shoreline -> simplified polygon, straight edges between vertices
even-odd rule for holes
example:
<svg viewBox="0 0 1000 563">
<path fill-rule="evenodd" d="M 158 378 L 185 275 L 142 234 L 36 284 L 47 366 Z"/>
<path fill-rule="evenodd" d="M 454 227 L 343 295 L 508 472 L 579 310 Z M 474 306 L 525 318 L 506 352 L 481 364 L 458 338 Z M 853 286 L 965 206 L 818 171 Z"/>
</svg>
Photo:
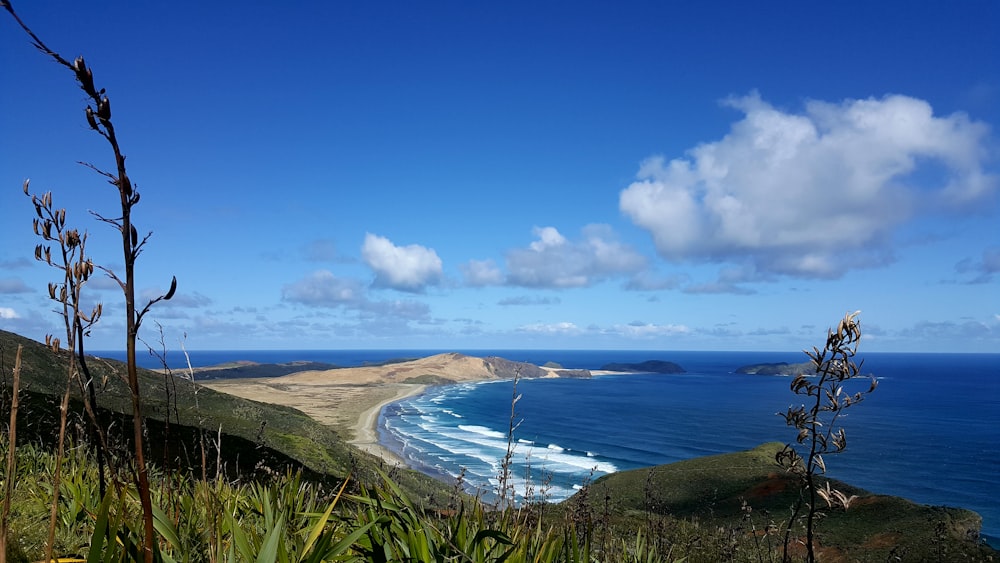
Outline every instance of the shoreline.
<svg viewBox="0 0 1000 563">
<path fill-rule="evenodd" d="M 389 404 L 403 399 L 421 394 L 426 390 L 427 385 L 421 384 L 398 384 L 399 388 L 394 396 L 379 402 L 362 412 L 351 429 L 353 436 L 348 443 L 360 450 L 377 457 L 382 458 L 385 462 L 403 467 L 409 468 L 406 461 L 390 450 L 381 445 L 378 440 L 378 419 L 382 408 Z"/>
</svg>

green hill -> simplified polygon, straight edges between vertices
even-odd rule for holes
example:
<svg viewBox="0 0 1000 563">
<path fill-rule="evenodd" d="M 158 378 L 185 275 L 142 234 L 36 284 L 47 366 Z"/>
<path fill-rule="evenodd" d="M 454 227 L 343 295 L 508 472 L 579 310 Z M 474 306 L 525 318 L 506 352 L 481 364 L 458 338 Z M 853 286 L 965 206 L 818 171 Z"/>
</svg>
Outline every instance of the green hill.
<svg viewBox="0 0 1000 563">
<path fill-rule="evenodd" d="M 794 477 L 775 466 L 775 454 L 783 448 L 782 443 L 768 443 L 748 451 L 703 457 L 671 464 L 614 473 L 597 479 L 584 496 L 592 512 L 608 511 L 635 525 L 651 514 L 696 521 L 713 528 L 743 529 L 745 533 L 763 533 L 771 521 L 780 524 L 787 522 L 798 491 Z M 824 510 L 818 530 L 818 542 L 828 559 L 852 561 L 886 561 L 898 557 L 905 561 L 959 560 L 988 560 L 997 553 L 978 542 L 982 518 L 973 511 L 957 508 L 920 505 L 898 497 L 878 495 L 831 479 L 831 486 L 857 498 L 848 510 Z M 565 502 L 570 506 L 582 500 L 579 494 Z M 757 520 L 751 530 L 749 519 Z M 949 554 L 943 560 L 939 553 Z"/>
<path fill-rule="evenodd" d="M 215 459 L 221 459 L 225 470 L 234 476 L 248 475 L 263 466 L 280 473 L 289 468 L 303 470 L 314 479 L 341 479 L 353 470 L 355 476 L 368 474 L 381 461 L 351 446 L 335 431 L 293 408 L 245 399 L 211 390 L 183 378 L 140 369 L 139 376 L 152 461 L 200 472 L 199 429 L 204 429 L 211 443 L 219 439 L 222 452 L 213 451 L 207 457 L 209 474 L 215 474 Z M 0 384 L 8 396 L 17 345 L 23 345 L 21 379 L 22 406 L 19 415 L 18 442 L 34 441 L 54 443 L 58 422 L 58 398 L 65 390 L 67 353 L 55 354 L 43 344 L 6 331 L 0 331 Z M 97 386 L 97 403 L 102 426 L 114 433 L 114 441 L 126 445 L 130 442 L 132 401 L 125 381 L 126 365 L 115 360 L 87 357 L 87 365 Z M 400 471 L 396 477 L 400 484 L 413 497 L 436 505 L 450 494 L 450 487 L 414 471 Z M 71 410 L 80 421 L 83 413 L 80 385 L 73 384 Z M 5 421 L 9 407 L 5 400 L 2 408 Z"/>
</svg>

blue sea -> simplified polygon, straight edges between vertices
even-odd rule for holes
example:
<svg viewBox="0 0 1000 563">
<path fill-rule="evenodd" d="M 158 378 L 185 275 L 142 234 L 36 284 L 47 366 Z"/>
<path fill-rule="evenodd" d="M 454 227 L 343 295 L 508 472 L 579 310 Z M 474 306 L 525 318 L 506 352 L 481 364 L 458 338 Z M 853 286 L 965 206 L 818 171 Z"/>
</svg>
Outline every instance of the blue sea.
<svg viewBox="0 0 1000 563">
<path fill-rule="evenodd" d="M 519 380 L 515 413 L 513 480 L 517 493 L 554 501 L 566 498 L 588 480 L 612 472 L 747 449 L 769 441 L 792 442 L 794 434 L 777 414 L 803 401 L 789 391 L 790 377 L 733 374 L 738 366 L 767 362 L 800 362 L 808 359 L 800 352 L 705 352 L 464 350 L 471 356 L 495 356 L 542 365 L 553 361 L 567 368 L 597 369 L 609 362 L 673 361 L 684 367 L 687 373 L 611 375 L 584 379 Z M 974 510 L 983 516 L 983 534 L 996 547 L 1000 541 L 1000 354 L 926 354 L 862 353 L 863 371 L 878 378 L 879 388 L 861 403 L 849 408 L 839 421 L 848 438 L 847 451 L 827 457 L 828 475 L 877 493 L 901 496 L 922 504 L 958 506 Z M 425 394 L 385 406 L 379 418 L 380 441 L 420 471 L 451 481 L 463 471 L 466 484 L 488 494 L 495 489 L 501 461 L 506 451 L 514 389 L 511 381 L 431 387 Z M 422 357 L 439 352 L 432 350 L 327 351 L 191 351 L 192 364 L 200 366 L 239 360 L 264 362 L 321 361 L 346 366 L 403 357 Z M 158 368 L 157 359 L 143 355 L 142 364 Z M 183 357 L 169 356 L 171 367 L 184 366 Z"/>
</svg>

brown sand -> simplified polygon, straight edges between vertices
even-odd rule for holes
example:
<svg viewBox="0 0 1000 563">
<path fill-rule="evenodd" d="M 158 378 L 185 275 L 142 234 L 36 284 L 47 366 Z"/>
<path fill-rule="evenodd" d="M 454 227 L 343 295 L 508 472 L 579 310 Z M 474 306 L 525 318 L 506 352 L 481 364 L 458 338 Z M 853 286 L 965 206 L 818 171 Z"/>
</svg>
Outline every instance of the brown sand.
<svg viewBox="0 0 1000 563">
<path fill-rule="evenodd" d="M 253 400 L 292 407 L 302 411 L 319 422 L 330 426 L 347 438 L 348 442 L 362 450 L 381 457 L 390 463 L 405 465 L 404 461 L 379 445 L 377 429 L 378 415 L 385 404 L 424 392 L 426 381 L 443 382 L 475 381 L 498 379 L 483 359 L 454 353 L 448 353 L 410 361 L 378 366 L 333 369 L 324 371 L 305 371 L 274 378 L 208 380 L 202 384 L 214 390 Z M 554 370 L 549 370 L 552 376 L 557 376 Z"/>
</svg>

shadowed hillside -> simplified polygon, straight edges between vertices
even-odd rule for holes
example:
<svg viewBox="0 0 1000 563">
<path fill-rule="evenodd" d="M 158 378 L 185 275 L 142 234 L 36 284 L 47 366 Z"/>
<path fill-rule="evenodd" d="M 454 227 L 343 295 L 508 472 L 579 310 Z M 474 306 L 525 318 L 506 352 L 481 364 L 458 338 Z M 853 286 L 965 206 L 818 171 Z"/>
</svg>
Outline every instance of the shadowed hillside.
<svg viewBox="0 0 1000 563">
<path fill-rule="evenodd" d="M 200 473 L 199 439 L 203 428 L 210 443 L 221 437 L 221 461 L 232 475 L 249 474 L 262 465 L 277 471 L 300 468 L 316 478 L 342 478 L 352 470 L 379 465 L 378 460 L 352 447 L 333 429 L 290 407 L 250 400 L 212 390 L 183 378 L 139 369 L 152 461 Z M 0 382 L 5 397 L 9 395 L 10 379 L 17 347 L 22 344 L 21 405 L 18 441 L 54 442 L 58 423 L 58 398 L 66 388 L 65 352 L 57 355 L 40 343 L 6 331 L 0 331 Z M 97 402 L 101 424 L 112 432 L 112 438 L 122 446 L 130 443 L 128 426 L 131 415 L 131 403 L 124 377 L 125 365 L 115 360 L 88 357 L 87 364 L 97 385 Z M 447 494 L 447 486 L 417 472 L 405 471 L 399 477 L 400 484 L 418 499 L 443 499 Z M 85 427 L 79 385 L 73 384 L 71 411 L 77 413 L 80 428 Z M 210 474 L 214 472 L 218 451 L 207 456 Z M 1 413 L 6 421 L 9 400 L 3 400 Z"/>
</svg>

